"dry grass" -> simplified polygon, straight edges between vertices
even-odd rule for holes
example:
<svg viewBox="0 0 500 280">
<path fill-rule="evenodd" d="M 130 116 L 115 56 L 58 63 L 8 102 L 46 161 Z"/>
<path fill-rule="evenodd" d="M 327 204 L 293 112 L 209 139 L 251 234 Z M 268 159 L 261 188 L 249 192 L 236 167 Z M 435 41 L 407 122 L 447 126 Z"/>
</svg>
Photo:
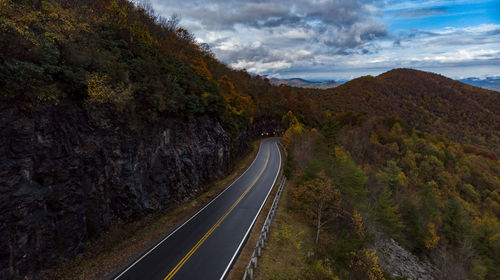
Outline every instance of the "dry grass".
<svg viewBox="0 0 500 280">
<path fill-rule="evenodd" d="M 271 229 L 271 235 L 266 244 L 261 257 L 258 260 L 258 266 L 255 272 L 255 279 L 264 279 L 268 280 L 279 279 L 303 279 L 304 272 L 308 269 L 309 259 L 313 258 L 314 246 L 314 232 L 309 225 L 304 223 L 290 208 L 291 198 L 290 191 L 293 187 L 293 182 L 289 182 L 284 190 L 276 216 Z"/>
<path fill-rule="evenodd" d="M 62 264 L 49 274 L 46 279 L 68 280 L 73 279 L 85 280 L 96 279 L 108 279 L 112 277 L 125 266 L 131 263 L 170 232 L 174 228 L 189 217 L 218 194 L 247 169 L 257 154 L 260 141 L 254 141 L 250 146 L 250 151 L 236 163 L 233 172 L 221 180 L 215 182 L 208 187 L 207 191 L 191 201 L 173 206 L 160 213 L 149 215 L 136 222 L 114 226 L 107 232 L 94 244 L 90 246 L 86 253 Z"/>
</svg>

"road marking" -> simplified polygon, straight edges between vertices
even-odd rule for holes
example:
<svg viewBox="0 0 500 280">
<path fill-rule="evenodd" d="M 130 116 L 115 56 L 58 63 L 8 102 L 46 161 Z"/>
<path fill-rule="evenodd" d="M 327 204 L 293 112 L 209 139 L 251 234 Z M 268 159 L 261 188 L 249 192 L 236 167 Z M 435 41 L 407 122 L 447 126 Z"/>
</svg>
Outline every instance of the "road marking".
<svg viewBox="0 0 500 280">
<path fill-rule="evenodd" d="M 232 266 L 233 262 L 240 251 L 243 244 L 247 239 L 250 233 L 251 229 L 252 229 L 266 202 L 270 194 L 274 187 L 279 175 L 280 175 L 282 159 L 281 156 L 281 152 L 278 146 L 277 142 L 275 142 L 276 147 L 278 151 L 279 159 L 280 159 L 279 164 L 278 171 L 272 184 L 265 198 L 260 207 L 258 212 L 254 218 L 252 222 L 245 235 L 241 241 L 238 247 L 230 261 L 227 266 L 220 279 L 221 280 L 225 279 L 226 275 L 229 271 L 230 267 Z"/>
<path fill-rule="evenodd" d="M 260 178 L 264 172 L 268 164 L 270 157 L 271 152 L 269 147 L 268 149 L 268 153 L 263 169 L 259 173 L 254 180 L 245 191 L 233 204 L 226 212 L 209 230 L 197 243 L 184 257 L 174 268 L 163 280 L 170 280 L 181 268 L 189 259 L 194 253 L 205 241 L 226 218 L 239 203 L 246 195 L 256 183 Z"/>
<path fill-rule="evenodd" d="M 165 241 L 178 231 L 181 228 L 195 217 L 207 207 L 224 193 L 230 188 L 242 177 L 249 171 L 256 161 L 260 154 L 262 150 L 261 148 L 262 144 L 265 141 L 262 141 L 259 146 L 259 149 L 254 159 L 248 168 L 235 180 L 225 189 L 221 192 L 201 209 L 193 215 L 186 221 L 158 243 L 152 248 L 133 263 L 124 270 L 117 276 L 113 280 L 117 280 L 150 253 L 153 251 Z"/>
</svg>

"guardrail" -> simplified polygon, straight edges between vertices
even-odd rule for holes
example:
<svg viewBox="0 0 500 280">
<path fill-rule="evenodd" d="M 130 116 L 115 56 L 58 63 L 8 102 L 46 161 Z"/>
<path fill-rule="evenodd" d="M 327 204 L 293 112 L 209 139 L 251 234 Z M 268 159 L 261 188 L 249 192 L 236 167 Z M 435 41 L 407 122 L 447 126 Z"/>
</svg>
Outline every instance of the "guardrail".
<svg viewBox="0 0 500 280">
<path fill-rule="evenodd" d="M 279 201 L 283 190 L 286 183 L 286 177 L 284 176 L 282 181 L 278 189 L 274 199 L 271 207 L 265 221 L 260 234 L 259 239 L 253 252 L 250 260 L 246 268 L 244 273 L 243 280 L 248 280 L 246 279 L 252 280 L 254 279 L 253 274 L 254 270 L 257 266 L 257 258 L 261 256 L 261 252 L 264 247 L 266 241 L 268 237 L 268 235 L 272 221 L 277 211 Z"/>
</svg>

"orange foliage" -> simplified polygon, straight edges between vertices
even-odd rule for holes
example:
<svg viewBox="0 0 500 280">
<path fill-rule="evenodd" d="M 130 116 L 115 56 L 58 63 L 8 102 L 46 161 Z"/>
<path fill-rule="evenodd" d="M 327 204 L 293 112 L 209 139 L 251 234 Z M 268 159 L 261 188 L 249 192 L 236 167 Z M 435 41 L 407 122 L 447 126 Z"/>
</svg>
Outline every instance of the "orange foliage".
<svg viewBox="0 0 500 280">
<path fill-rule="evenodd" d="M 207 67 L 207 63 L 200 57 L 197 57 L 192 61 L 191 66 L 195 71 L 195 73 L 207 81 L 212 79 L 212 75 L 210 71 L 209 71 Z M 234 91 L 234 87 L 233 85 L 233 89 Z"/>
<path fill-rule="evenodd" d="M 324 224 L 332 221 L 332 219 L 338 216 L 339 206 L 341 202 L 340 199 L 340 191 L 334 184 L 332 180 L 325 175 L 322 171 L 318 177 L 308 182 L 306 182 L 300 185 L 295 189 L 293 194 L 294 202 L 302 211 L 302 213 L 314 220 L 316 225 L 316 243 L 318 243 L 321 229 Z"/>
<path fill-rule="evenodd" d="M 235 87 L 233 83 L 227 75 L 223 75 L 218 81 L 219 88 L 222 96 L 226 102 L 227 110 L 232 113 L 237 115 L 241 115 L 246 112 L 250 112 L 251 113 L 255 111 L 255 106 L 252 101 L 250 97 L 241 94 L 237 92 Z"/>
</svg>

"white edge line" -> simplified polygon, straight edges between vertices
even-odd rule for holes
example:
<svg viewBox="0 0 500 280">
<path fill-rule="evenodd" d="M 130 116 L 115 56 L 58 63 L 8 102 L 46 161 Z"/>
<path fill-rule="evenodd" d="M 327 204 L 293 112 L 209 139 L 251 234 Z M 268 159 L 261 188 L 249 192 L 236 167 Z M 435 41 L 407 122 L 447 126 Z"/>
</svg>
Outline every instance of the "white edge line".
<svg viewBox="0 0 500 280">
<path fill-rule="evenodd" d="M 224 279 L 239 252 L 243 244 L 247 238 L 255 223 L 262 210 L 262 209 L 275 185 L 276 181 L 279 176 L 281 169 L 281 165 L 282 159 L 281 152 L 277 144 L 277 142 L 275 142 L 275 144 L 277 148 L 278 149 L 280 162 L 278 171 L 273 183 L 269 191 L 260 208 L 258 212 L 247 231 L 244 237 L 240 243 L 237 250 L 235 252 L 224 272 L 221 277 L 220 280 Z"/>
<path fill-rule="evenodd" d="M 116 280 L 118 279 L 135 265 L 139 262 L 145 257 L 159 246 L 166 240 L 175 233 L 192 219 L 196 216 L 213 202 L 227 190 L 235 183 L 249 170 L 250 170 L 253 165 L 257 159 L 261 151 L 261 146 L 264 141 L 261 141 L 258 152 L 251 164 L 243 173 L 226 188 L 221 192 L 213 199 L 197 212 L 193 215 L 186 221 L 167 236 L 163 239 L 156 245 L 129 266 L 117 276 L 112 280 Z M 280 167 L 281 165 L 281 157 L 280 159 Z"/>
</svg>

